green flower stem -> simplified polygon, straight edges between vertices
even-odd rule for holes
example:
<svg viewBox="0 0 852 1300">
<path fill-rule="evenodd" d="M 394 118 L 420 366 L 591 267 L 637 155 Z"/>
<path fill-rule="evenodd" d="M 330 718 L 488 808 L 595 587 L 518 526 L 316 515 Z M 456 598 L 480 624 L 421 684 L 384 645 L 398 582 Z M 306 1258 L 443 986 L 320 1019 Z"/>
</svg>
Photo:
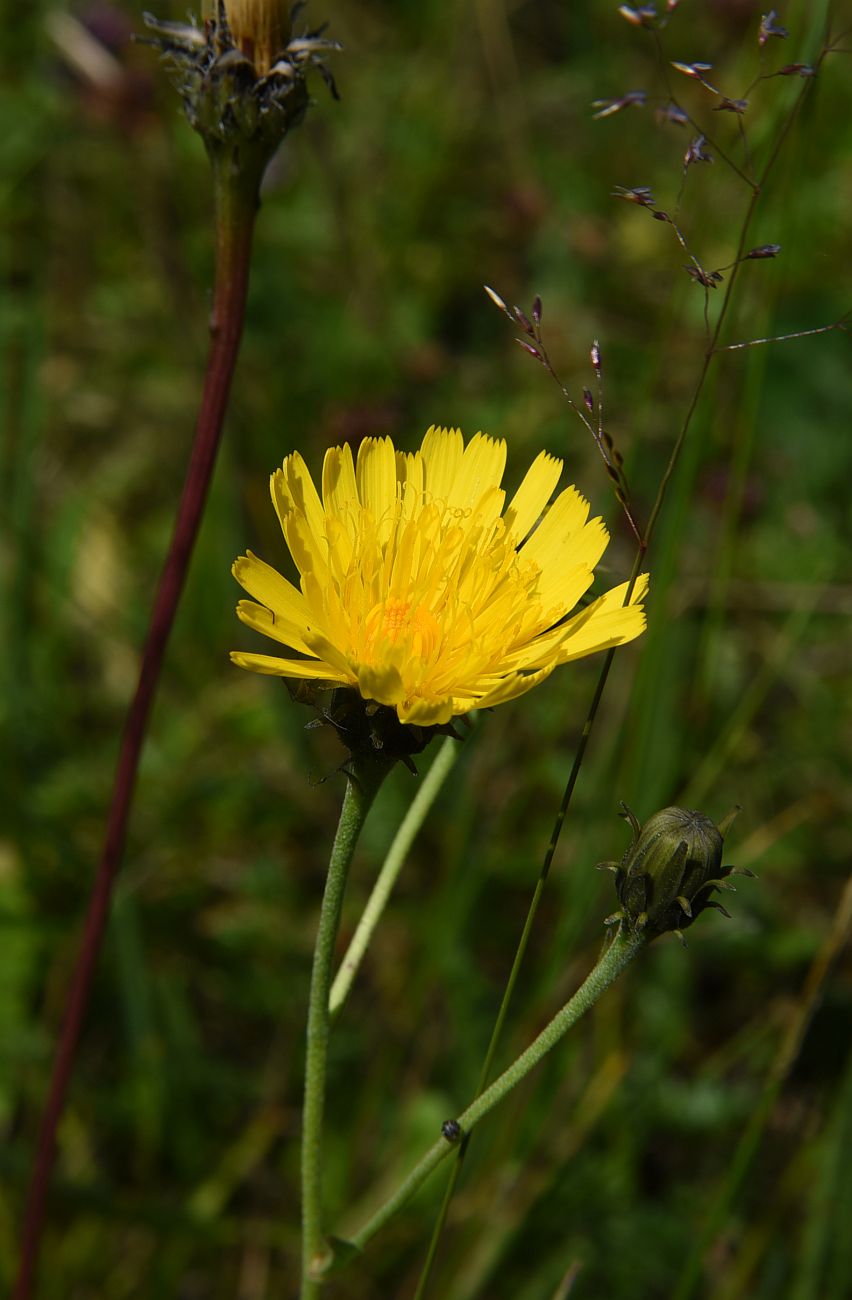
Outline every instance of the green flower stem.
<svg viewBox="0 0 852 1300">
<path fill-rule="evenodd" d="M 644 937 L 619 931 L 606 951 L 575 994 L 556 1015 L 521 1056 L 456 1118 L 465 1136 L 525 1077 L 608 988 L 644 945 Z M 353 1245 L 362 1250 L 393 1215 L 404 1206 L 446 1156 L 458 1148 L 443 1137 L 433 1145 L 389 1199 L 351 1239 Z"/>
<path fill-rule="evenodd" d="M 369 809 L 381 783 L 393 763 L 377 756 L 353 759 L 328 868 L 313 959 L 308 1012 L 302 1140 L 302 1281 L 301 1300 L 309 1300 L 319 1294 L 322 1272 L 329 1260 L 322 1229 L 321 1176 L 323 1123 L 330 1023 L 329 996 L 333 958 L 349 866 Z"/>
<path fill-rule="evenodd" d="M 163 662 L 202 516 L 222 431 L 243 328 L 252 242 L 261 171 L 239 167 L 232 156 L 212 157 L 214 176 L 216 244 L 216 267 L 207 370 L 182 496 L 178 505 L 171 544 L 159 580 L 142 655 L 137 686 L 127 714 L 116 769 L 102 852 L 92 887 L 79 953 L 71 978 L 47 1096 L 40 1123 L 35 1157 L 22 1226 L 19 1270 L 13 1294 L 14 1300 L 29 1300 L 33 1290 L 49 1185 L 56 1152 L 56 1135 L 64 1108 L 80 1035 L 110 909 L 113 888 L 122 858 L 139 764 Z"/>
<path fill-rule="evenodd" d="M 334 1017 L 341 1009 L 412 844 L 459 753 L 459 742 L 448 735 L 444 740 L 401 824 L 391 845 L 353 937 L 332 984 L 329 1003 L 330 1016 Z"/>
</svg>

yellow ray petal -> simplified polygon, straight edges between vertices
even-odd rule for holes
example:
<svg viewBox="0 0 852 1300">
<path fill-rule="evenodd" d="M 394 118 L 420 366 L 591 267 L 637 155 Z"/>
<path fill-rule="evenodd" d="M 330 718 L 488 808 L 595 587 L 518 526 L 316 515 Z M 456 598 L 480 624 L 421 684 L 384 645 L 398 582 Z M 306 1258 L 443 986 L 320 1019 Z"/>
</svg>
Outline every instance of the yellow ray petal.
<svg viewBox="0 0 852 1300">
<path fill-rule="evenodd" d="M 624 609 L 623 604 L 628 584 L 622 584 L 590 604 L 573 618 L 563 622 L 513 649 L 504 661 L 505 668 L 534 670 L 552 661 L 558 664 L 631 639 L 639 634 L 643 627 L 640 603 L 647 590 L 647 575 L 642 575 L 637 581 L 630 606 Z M 619 621 L 624 614 L 624 628 L 629 634 L 623 636 L 619 634 Z"/>
<path fill-rule="evenodd" d="M 506 443 L 503 439 L 495 440 L 480 432 L 476 434 L 464 450 L 459 470 L 447 496 L 448 506 L 459 508 L 475 508 L 488 489 L 499 488 L 505 467 L 506 457 Z"/>
<path fill-rule="evenodd" d="M 512 535 L 515 545 L 519 545 L 535 524 L 546 507 L 561 475 L 563 462 L 543 450 L 537 457 L 527 472 L 504 515 L 507 531 Z"/>
<path fill-rule="evenodd" d="M 456 520 L 465 538 L 465 544 L 468 549 L 468 557 L 460 556 L 463 571 L 473 565 L 481 567 L 483 553 L 491 546 L 495 533 L 495 525 L 501 513 L 505 498 L 504 490 L 495 485 L 487 488 L 474 505 L 466 510 L 463 516 Z"/>
<path fill-rule="evenodd" d="M 550 675 L 556 665 L 552 663 L 536 672 L 510 674 L 499 684 L 476 701 L 475 708 L 489 708 L 516 698 L 532 689 Z"/>
<path fill-rule="evenodd" d="M 461 433 L 458 429 L 450 430 L 431 426 L 424 438 L 421 448 L 421 455 L 425 466 L 424 485 L 427 501 L 447 501 L 457 478 L 462 460 L 464 445 Z"/>
<path fill-rule="evenodd" d="M 286 516 L 283 523 L 284 536 L 296 566 L 302 576 L 313 574 L 323 585 L 328 583 L 327 545 L 324 540 L 319 541 L 304 516 L 300 513 L 293 512 Z"/>
<path fill-rule="evenodd" d="M 322 478 L 323 501 L 325 512 L 339 517 L 354 535 L 359 511 L 359 500 L 351 449 L 347 443 L 342 447 L 329 448 L 324 458 Z"/>
<path fill-rule="evenodd" d="M 301 455 L 296 452 L 286 458 L 281 468 L 272 475 L 270 482 L 271 496 L 283 530 L 285 519 L 293 513 L 304 517 L 311 532 L 318 542 L 322 539 L 324 514 L 322 506 L 311 476 Z"/>
<path fill-rule="evenodd" d="M 401 509 L 401 519 L 406 522 L 413 518 L 423 507 L 424 463 L 421 453 L 409 454 L 397 452 L 396 457 L 397 480 L 400 488 L 402 502 Z"/>
<path fill-rule="evenodd" d="M 443 699 L 426 699 L 415 696 L 412 700 L 401 703 L 398 707 L 398 714 L 401 722 L 411 725 L 424 726 L 444 725 L 450 721 L 453 716 L 457 716 L 456 701 L 451 697 Z"/>
<path fill-rule="evenodd" d="M 275 614 L 264 606 L 251 601 L 241 600 L 235 609 L 241 622 L 255 630 L 278 641 L 296 651 L 308 654 L 312 653 L 304 639 L 304 626 L 300 627 L 280 615 Z"/>
<path fill-rule="evenodd" d="M 625 583 L 611 590 L 590 605 L 587 609 L 564 625 L 565 636 L 557 657 L 560 664 L 597 651 L 628 642 L 641 634 L 646 624 L 644 610 L 641 603 L 648 590 L 648 574 L 643 574 L 638 578 L 628 606 L 623 604 L 629 584 Z"/>
<path fill-rule="evenodd" d="M 554 547 L 545 549 L 537 589 L 539 599 L 545 608 L 560 606 L 560 615 L 571 610 L 588 588 L 592 573 L 605 551 L 609 541 L 609 535 L 601 519 L 597 518 L 588 522 L 572 539 L 569 544 L 561 548 Z"/>
<path fill-rule="evenodd" d="M 321 632 L 310 631 L 305 637 L 309 653 L 313 654 L 341 675 L 341 679 L 355 685 L 357 680 L 357 675 L 345 654 L 325 636 Z"/>
<path fill-rule="evenodd" d="M 396 500 L 396 468 L 394 448 L 390 438 L 365 438 L 361 443 L 358 450 L 356 473 L 358 493 L 362 506 L 369 510 L 380 529 L 388 523 Z"/>
<path fill-rule="evenodd" d="M 405 689 L 398 669 L 392 665 L 383 665 L 379 667 L 371 665 L 358 665 L 357 678 L 360 693 L 364 698 L 392 706 L 399 704 L 405 698 Z"/>
<path fill-rule="evenodd" d="M 538 526 L 520 548 L 520 553 L 524 559 L 538 564 L 541 569 L 546 570 L 554 563 L 564 562 L 568 554 L 567 545 L 584 525 L 588 516 L 589 504 L 572 485 L 561 492 Z"/>
<path fill-rule="evenodd" d="M 308 620 L 308 610 L 302 593 L 274 569 L 249 551 L 246 555 L 238 558 L 231 567 L 233 575 L 243 588 L 254 598 L 298 626 Z"/>
<path fill-rule="evenodd" d="M 327 681 L 332 684 L 346 685 L 346 681 L 340 677 L 339 673 L 326 664 L 313 661 L 285 659 L 272 656 L 236 651 L 232 651 L 229 656 L 235 665 L 264 675 L 274 675 L 299 679 Z"/>
</svg>

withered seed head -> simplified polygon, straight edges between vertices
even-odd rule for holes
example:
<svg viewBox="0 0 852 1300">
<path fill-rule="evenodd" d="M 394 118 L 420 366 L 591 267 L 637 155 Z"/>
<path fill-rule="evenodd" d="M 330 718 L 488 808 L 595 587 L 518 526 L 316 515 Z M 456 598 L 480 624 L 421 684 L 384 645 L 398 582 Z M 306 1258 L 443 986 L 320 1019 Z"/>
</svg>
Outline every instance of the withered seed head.
<svg viewBox="0 0 852 1300">
<path fill-rule="evenodd" d="M 279 55 L 283 54 L 290 40 L 291 30 L 290 4 L 285 0 L 224 0 L 224 8 L 228 26 L 233 44 L 251 61 L 259 75 L 264 76 L 268 73 Z M 202 17 L 206 20 L 216 21 L 219 16 L 219 0 L 202 0 Z"/>
<path fill-rule="evenodd" d="M 320 56 L 341 47 L 318 31 L 292 36 L 289 9 L 281 0 L 205 0 L 205 19 L 202 29 L 195 25 L 160 21 L 146 13 L 143 22 L 153 35 L 147 42 L 158 48 L 169 63 L 190 124 L 201 134 L 211 158 L 228 161 L 234 167 L 260 174 L 287 132 L 302 121 L 309 102 L 305 76 L 311 68 L 320 74 L 336 99 L 336 86 Z"/>
</svg>

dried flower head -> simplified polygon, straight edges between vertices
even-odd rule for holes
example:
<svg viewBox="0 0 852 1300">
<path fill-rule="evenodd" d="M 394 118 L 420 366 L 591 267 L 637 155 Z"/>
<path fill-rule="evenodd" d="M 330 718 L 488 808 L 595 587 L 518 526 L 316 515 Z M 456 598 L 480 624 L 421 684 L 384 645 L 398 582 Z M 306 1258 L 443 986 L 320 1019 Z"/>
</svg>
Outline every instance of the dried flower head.
<svg viewBox="0 0 852 1300">
<path fill-rule="evenodd" d="M 415 454 L 396 452 L 389 438 L 366 438 L 354 463 L 349 446 L 331 448 L 324 459 L 321 500 L 301 455 L 293 452 L 271 479 L 271 496 L 300 579 L 298 588 L 251 553 L 235 562 L 233 574 L 254 600 L 239 602 L 240 620 L 303 656 L 296 659 L 233 651 L 233 662 L 252 671 L 350 689 L 364 700 L 393 709 L 401 723 L 424 727 L 446 725 L 453 717 L 508 701 L 532 689 L 562 663 L 632 640 L 643 631 L 647 575 L 638 580 L 627 604 L 628 584 L 614 588 L 569 618 L 569 614 L 592 584 L 594 569 L 606 547 L 609 537 L 601 519 L 588 519 L 589 505 L 572 486 L 562 491 L 548 508 L 563 462 L 542 451 L 506 508 L 502 482 L 507 444 L 478 433 L 466 446 L 459 431 L 431 427 Z"/>
<path fill-rule="evenodd" d="M 224 13 L 233 43 L 251 62 L 259 76 L 267 75 L 279 56 L 283 56 L 290 39 L 291 21 L 289 0 L 223 0 Z M 202 0 L 202 17 L 208 21 L 217 21 L 220 15 L 219 0 Z"/>
<path fill-rule="evenodd" d="M 229 158 L 234 165 L 262 170 L 286 133 L 301 122 L 309 102 L 305 76 L 312 69 L 318 72 L 337 98 L 334 82 L 323 61 L 323 54 L 340 48 L 338 43 L 325 37 L 320 30 L 293 36 L 287 10 L 280 0 L 208 0 L 203 29 L 192 23 L 163 22 L 145 13 L 144 22 L 153 35 L 148 42 L 158 47 L 170 65 L 190 123 L 202 136 L 211 156 Z"/>
</svg>

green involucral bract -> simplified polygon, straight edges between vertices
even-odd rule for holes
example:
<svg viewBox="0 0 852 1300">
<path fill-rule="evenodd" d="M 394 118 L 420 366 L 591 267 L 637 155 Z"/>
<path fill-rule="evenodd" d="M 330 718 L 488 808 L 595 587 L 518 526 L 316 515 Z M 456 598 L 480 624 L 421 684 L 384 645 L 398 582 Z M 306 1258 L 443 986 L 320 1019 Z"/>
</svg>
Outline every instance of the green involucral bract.
<svg viewBox="0 0 852 1300">
<path fill-rule="evenodd" d="M 724 834 L 736 813 L 729 815 L 718 828 L 707 815 L 697 811 L 670 807 L 657 812 L 642 826 L 632 812 L 622 805 L 633 830 L 633 839 L 620 863 L 600 864 L 614 870 L 616 890 L 621 908 L 609 921 L 621 921 L 632 933 L 644 932 L 650 939 L 668 931 L 681 932 L 704 910 L 710 906 L 728 916 L 727 910 L 711 896 L 717 890 L 734 890 L 727 878 L 733 873 L 751 875 L 749 871 L 722 865 Z"/>
</svg>

